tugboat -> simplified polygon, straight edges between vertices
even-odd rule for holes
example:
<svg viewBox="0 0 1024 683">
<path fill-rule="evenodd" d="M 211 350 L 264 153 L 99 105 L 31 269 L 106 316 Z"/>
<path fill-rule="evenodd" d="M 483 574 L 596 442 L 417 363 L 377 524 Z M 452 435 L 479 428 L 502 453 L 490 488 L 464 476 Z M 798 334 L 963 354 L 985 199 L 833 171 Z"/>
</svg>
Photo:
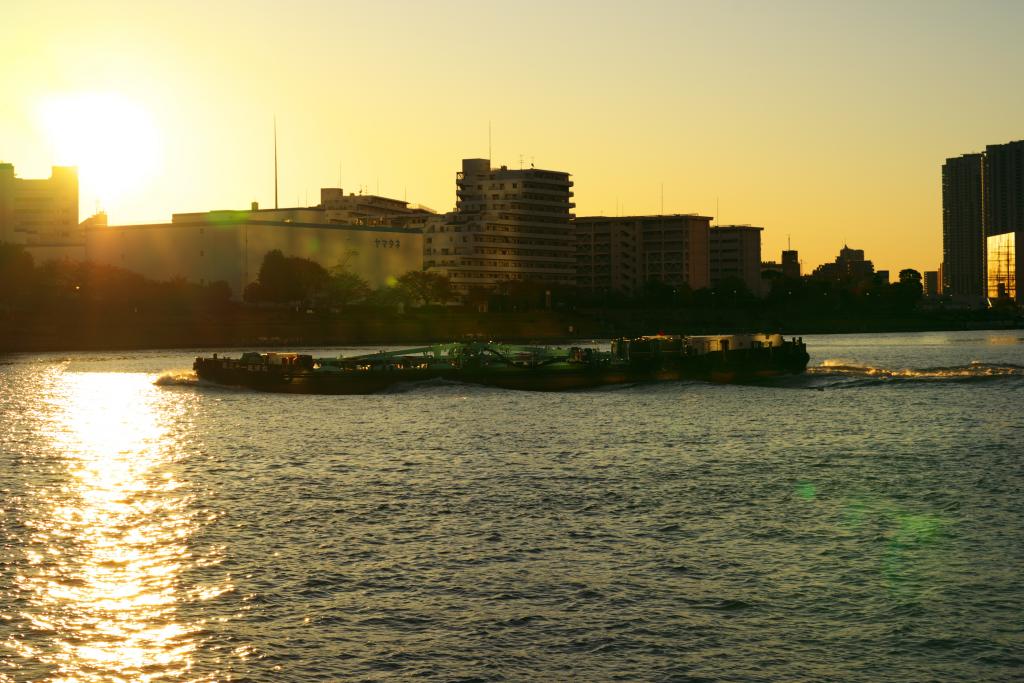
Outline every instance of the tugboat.
<svg viewBox="0 0 1024 683">
<path fill-rule="evenodd" d="M 196 358 L 193 368 L 201 380 L 271 392 L 314 394 L 372 394 L 398 384 L 440 379 L 510 389 L 533 391 L 563 391 L 615 384 L 693 379 L 717 382 L 743 382 L 804 372 L 809 359 L 802 337 L 785 340 L 779 334 L 748 334 L 744 335 L 695 336 L 661 335 L 613 339 L 609 351 L 579 346 L 563 347 L 521 346 L 475 342 L 453 343 L 335 358 L 315 358 L 308 354 L 247 352 L 236 358 L 214 356 Z"/>
</svg>

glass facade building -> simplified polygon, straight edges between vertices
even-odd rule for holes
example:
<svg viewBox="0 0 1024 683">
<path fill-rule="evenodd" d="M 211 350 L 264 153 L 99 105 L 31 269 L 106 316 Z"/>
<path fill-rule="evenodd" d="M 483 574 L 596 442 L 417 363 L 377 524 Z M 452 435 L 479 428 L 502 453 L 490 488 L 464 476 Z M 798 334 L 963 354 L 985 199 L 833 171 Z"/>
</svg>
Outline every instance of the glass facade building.
<svg viewBox="0 0 1024 683">
<path fill-rule="evenodd" d="M 992 235 L 987 238 L 987 295 L 990 300 L 1001 299 L 1017 299 L 1016 278 L 1016 256 L 1015 241 L 1016 233 L 1010 232 L 1002 234 Z"/>
</svg>

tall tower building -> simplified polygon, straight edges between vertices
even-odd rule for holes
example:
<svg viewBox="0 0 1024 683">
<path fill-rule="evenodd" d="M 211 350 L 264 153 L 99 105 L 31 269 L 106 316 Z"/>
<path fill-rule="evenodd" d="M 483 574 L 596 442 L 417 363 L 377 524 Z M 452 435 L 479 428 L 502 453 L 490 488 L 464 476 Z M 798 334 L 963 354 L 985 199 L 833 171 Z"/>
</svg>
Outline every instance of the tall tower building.
<svg viewBox="0 0 1024 683">
<path fill-rule="evenodd" d="M 953 296 L 980 301 L 984 294 L 985 203 L 984 198 L 985 154 L 975 153 L 947 159 L 942 168 L 943 226 L 943 290 Z"/>
<path fill-rule="evenodd" d="M 556 285 L 574 285 L 576 256 L 572 223 L 572 182 L 568 172 L 534 169 L 491 168 L 489 159 L 465 159 L 456 177 L 457 195 L 456 211 L 427 221 L 424 230 L 424 267 L 448 275 L 456 291 L 465 292 L 474 287 L 489 287 L 517 280 Z"/>
<path fill-rule="evenodd" d="M 988 299 L 1011 299 L 1024 302 L 1024 293 L 1017 284 L 1024 275 L 1024 247 L 1024 231 L 1024 140 L 986 146 L 985 157 L 984 186 L 986 235 L 986 257 L 985 288 Z"/>
<path fill-rule="evenodd" d="M 1024 271 L 1024 258 L 1015 247 L 1024 239 L 1024 140 L 987 146 L 985 152 L 948 159 L 943 167 L 943 292 L 958 297 L 980 301 L 983 297 L 996 298 L 1024 299 L 1015 282 Z"/>
<path fill-rule="evenodd" d="M 985 153 L 985 172 L 984 177 L 985 191 L 986 227 L 989 234 L 999 234 L 1024 230 L 1024 140 L 995 145 L 987 145 Z"/>
</svg>

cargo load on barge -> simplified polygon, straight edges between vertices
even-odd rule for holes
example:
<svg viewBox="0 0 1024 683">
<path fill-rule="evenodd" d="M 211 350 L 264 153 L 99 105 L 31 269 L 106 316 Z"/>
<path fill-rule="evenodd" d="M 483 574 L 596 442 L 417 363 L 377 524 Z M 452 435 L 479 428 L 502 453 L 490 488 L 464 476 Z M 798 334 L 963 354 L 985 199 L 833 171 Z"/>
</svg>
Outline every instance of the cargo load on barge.
<svg viewBox="0 0 1024 683">
<path fill-rule="evenodd" d="M 802 337 L 786 340 L 779 334 L 741 334 L 710 336 L 658 335 L 612 339 L 609 351 L 587 346 L 550 347 L 461 342 L 335 358 L 315 358 L 309 354 L 248 352 L 235 359 L 216 355 L 196 358 L 193 368 L 201 380 L 271 392 L 319 394 L 371 394 L 401 383 L 442 380 L 529 391 L 561 391 L 615 384 L 693 379 L 717 382 L 746 382 L 804 372 L 809 359 Z"/>
</svg>

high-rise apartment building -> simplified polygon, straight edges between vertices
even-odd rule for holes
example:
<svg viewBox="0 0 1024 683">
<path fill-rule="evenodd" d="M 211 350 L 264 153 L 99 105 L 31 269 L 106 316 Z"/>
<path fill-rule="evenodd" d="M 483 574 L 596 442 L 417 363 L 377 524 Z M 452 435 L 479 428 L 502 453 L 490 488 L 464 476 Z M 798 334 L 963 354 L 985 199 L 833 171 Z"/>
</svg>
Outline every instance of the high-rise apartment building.
<svg viewBox="0 0 1024 683">
<path fill-rule="evenodd" d="M 983 295 L 983 272 L 985 239 L 984 183 L 985 167 L 983 154 L 968 154 L 958 157 L 947 159 L 942 168 L 944 291 L 958 298 L 980 300 Z"/>
<path fill-rule="evenodd" d="M 943 242 L 942 291 L 956 297 L 978 301 L 985 297 L 1022 299 L 1014 284 L 1024 265 L 1015 247 L 1024 232 L 1024 140 L 987 146 L 985 152 L 947 159 L 943 167 Z"/>
<path fill-rule="evenodd" d="M 1024 231 L 1024 140 L 1004 144 L 988 145 L 984 154 L 985 162 L 984 184 L 985 192 L 986 231 L 988 235 Z"/>
<path fill-rule="evenodd" d="M 646 282 L 654 281 L 673 286 L 687 285 L 695 290 L 709 286 L 709 229 L 711 218 L 692 214 L 611 217 L 597 216 L 576 218 L 574 222 L 576 241 L 576 283 L 580 289 L 596 294 L 614 292 L 630 295 L 638 293 Z"/>
<path fill-rule="evenodd" d="M 710 266 L 710 279 L 713 286 L 728 278 L 737 278 L 743 281 L 750 292 L 758 294 L 762 291 L 761 275 L 761 233 L 764 228 L 747 225 L 723 225 L 710 228 L 709 254 Z"/>
<path fill-rule="evenodd" d="M 84 240 L 79 224 L 79 201 L 77 169 L 73 167 L 53 167 L 50 179 L 25 179 L 17 177 L 12 163 L 0 163 L 0 242 L 28 245 L 48 245 L 81 244 Z"/>
<path fill-rule="evenodd" d="M 455 212 L 428 219 L 424 227 L 424 266 L 430 270 L 448 275 L 456 291 L 465 292 L 474 286 L 487 287 L 518 280 L 557 285 L 575 284 L 576 257 L 572 223 L 572 182 L 568 172 L 534 169 L 491 168 L 489 159 L 465 159 L 456 178 L 457 207 Z"/>
<path fill-rule="evenodd" d="M 1016 248 L 1024 245 L 1024 140 L 986 146 L 984 182 L 986 242 L 985 284 L 986 296 L 990 299 L 1008 299 L 1024 302 L 1024 294 L 1017 284 L 1024 275 L 1024 249 Z"/>
</svg>

